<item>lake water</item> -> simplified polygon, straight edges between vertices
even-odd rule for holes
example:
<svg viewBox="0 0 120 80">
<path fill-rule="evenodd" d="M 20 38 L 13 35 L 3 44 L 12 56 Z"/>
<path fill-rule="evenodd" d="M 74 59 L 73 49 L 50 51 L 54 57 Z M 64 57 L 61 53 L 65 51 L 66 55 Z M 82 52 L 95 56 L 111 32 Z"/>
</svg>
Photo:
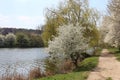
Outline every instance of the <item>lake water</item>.
<svg viewBox="0 0 120 80">
<path fill-rule="evenodd" d="M 26 73 L 30 69 L 35 66 L 39 66 L 43 68 L 44 63 L 43 61 L 48 55 L 44 48 L 24 48 L 26 49 L 22 48 L 11 48 L 13 49 L 5 48 L 1 48 L 0 51 L 0 74 L 4 74 L 2 73 L 6 72 L 6 69 L 9 69 L 10 72 L 10 70 L 12 71 L 16 70 L 17 72 L 22 73 Z"/>
</svg>

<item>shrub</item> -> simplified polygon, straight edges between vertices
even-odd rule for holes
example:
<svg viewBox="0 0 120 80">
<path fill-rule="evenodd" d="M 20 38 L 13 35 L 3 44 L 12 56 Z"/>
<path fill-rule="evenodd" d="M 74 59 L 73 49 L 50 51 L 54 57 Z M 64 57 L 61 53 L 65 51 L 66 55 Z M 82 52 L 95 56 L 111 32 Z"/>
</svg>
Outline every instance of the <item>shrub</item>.
<svg viewBox="0 0 120 80">
<path fill-rule="evenodd" d="M 83 70 L 87 70 L 88 71 L 95 68 L 98 63 L 98 57 L 90 57 L 92 58 L 88 58 L 84 60 L 84 61 L 79 64 L 82 71 Z"/>
<path fill-rule="evenodd" d="M 64 74 L 72 71 L 75 67 L 71 60 L 68 59 L 64 60 L 56 60 L 55 58 L 55 60 L 48 58 L 45 60 L 45 68 L 46 74 L 45 72 L 46 76 L 49 76 L 57 74 Z"/>
<path fill-rule="evenodd" d="M 39 67 L 37 67 L 35 68 L 31 70 L 30 70 L 29 74 L 29 78 L 30 80 L 43 77 L 44 75 L 41 71 Z"/>
<path fill-rule="evenodd" d="M 79 63 L 79 67 L 73 71 L 78 71 L 76 72 L 81 71 L 89 71 L 95 68 L 98 64 L 98 62 L 99 58 L 97 57 L 89 57 L 91 58 L 87 58 L 83 60 L 83 61 Z"/>
<path fill-rule="evenodd" d="M 60 65 L 62 66 L 59 66 L 61 74 L 62 73 L 66 73 L 71 72 L 74 68 L 74 66 L 71 60 L 66 60 Z"/>
<path fill-rule="evenodd" d="M 83 33 L 85 29 L 84 27 L 79 25 L 80 24 L 72 25 L 74 24 L 70 24 L 68 25 L 60 26 L 58 29 L 58 37 L 56 37 L 51 41 L 49 43 L 48 50 L 51 56 L 52 57 L 54 58 L 55 57 L 59 58 L 60 56 L 65 57 L 66 57 L 72 60 L 72 61 L 76 68 L 77 66 L 78 68 L 78 64 L 77 64 L 79 59 L 83 59 L 82 53 L 86 52 L 85 51 L 89 46 L 88 41 L 89 43 L 89 39 L 84 37 L 83 35 L 84 35 Z"/>
<path fill-rule="evenodd" d="M 55 61 L 48 58 L 45 60 L 45 72 L 46 76 L 50 76 L 56 74 L 58 69 Z"/>
<path fill-rule="evenodd" d="M 16 36 L 12 33 L 8 33 L 10 34 L 7 34 L 5 38 L 5 42 L 8 48 L 9 47 L 14 47 L 16 42 Z"/>
</svg>

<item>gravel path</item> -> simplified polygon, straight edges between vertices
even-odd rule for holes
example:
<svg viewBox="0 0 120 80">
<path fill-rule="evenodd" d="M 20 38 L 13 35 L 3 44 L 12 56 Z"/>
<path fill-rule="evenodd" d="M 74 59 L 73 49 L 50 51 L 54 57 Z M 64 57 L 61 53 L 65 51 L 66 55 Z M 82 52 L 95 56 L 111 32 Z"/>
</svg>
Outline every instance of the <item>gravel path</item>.
<svg viewBox="0 0 120 80">
<path fill-rule="evenodd" d="M 116 60 L 116 57 L 111 54 L 108 53 L 110 52 L 106 49 L 103 49 L 102 54 L 99 59 L 99 63 L 96 69 L 91 72 L 87 80 L 105 80 L 109 77 L 113 78 L 111 79 L 114 80 L 120 80 L 120 62 Z"/>
</svg>

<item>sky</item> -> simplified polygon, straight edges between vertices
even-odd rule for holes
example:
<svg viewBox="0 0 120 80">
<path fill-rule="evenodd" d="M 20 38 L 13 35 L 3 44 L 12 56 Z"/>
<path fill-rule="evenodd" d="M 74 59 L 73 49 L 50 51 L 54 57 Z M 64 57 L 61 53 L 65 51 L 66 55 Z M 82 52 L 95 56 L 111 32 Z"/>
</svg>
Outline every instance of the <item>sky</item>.
<svg viewBox="0 0 120 80">
<path fill-rule="evenodd" d="M 18 28 L 36 29 L 37 27 L 38 26 L 43 25 L 45 22 L 45 17 L 44 17 L 46 7 L 47 8 L 53 8 L 58 6 L 56 5 L 58 5 L 60 1 L 64 1 L 62 0 L 0 0 L 0 27 Z M 106 0 L 89 0 L 90 4 L 91 7 L 95 8 L 102 13 L 105 13 L 106 11 L 106 6 L 108 1 Z"/>
</svg>

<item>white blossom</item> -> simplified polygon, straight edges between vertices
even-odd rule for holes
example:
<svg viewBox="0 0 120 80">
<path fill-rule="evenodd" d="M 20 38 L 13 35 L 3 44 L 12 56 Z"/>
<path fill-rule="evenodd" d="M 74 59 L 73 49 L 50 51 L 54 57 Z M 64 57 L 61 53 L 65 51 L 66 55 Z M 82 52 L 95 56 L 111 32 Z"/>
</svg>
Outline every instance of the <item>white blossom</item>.
<svg viewBox="0 0 120 80">
<path fill-rule="evenodd" d="M 56 37 L 51 41 L 49 41 L 49 44 L 48 49 L 49 53 L 50 53 L 54 56 L 60 56 L 58 55 L 68 56 L 68 58 L 70 54 L 76 54 L 76 52 L 80 54 L 81 53 L 85 51 L 88 47 L 88 43 L 89 39 L 84 38 L 83 33 L 84 29 L 85 31 L 84 27 L 79 26 L 78 24 L 75 26 L 71 24 L 67 25 L 61 26 L 58 28 L 58 37 Z"/>
<path fill-rule="evenodd" d="M 109 30 L 104 40 L 105 42 L 110 44 L 111 46 L 120 47 L 120 0 L 111 0 L 110 4 L 108 6 L 110 15 L 109 16 L 110 21 L 108 27 L 109 25 Z"/>
<path fill-rule="evenodd" d="M 104 40 L 104 42 L 108 43 L 113 46 L 118 47 L 120 46 L 120 28 L 119 24 L 115 23 L 111 24 L 109 31 Z"/>
</svg>

